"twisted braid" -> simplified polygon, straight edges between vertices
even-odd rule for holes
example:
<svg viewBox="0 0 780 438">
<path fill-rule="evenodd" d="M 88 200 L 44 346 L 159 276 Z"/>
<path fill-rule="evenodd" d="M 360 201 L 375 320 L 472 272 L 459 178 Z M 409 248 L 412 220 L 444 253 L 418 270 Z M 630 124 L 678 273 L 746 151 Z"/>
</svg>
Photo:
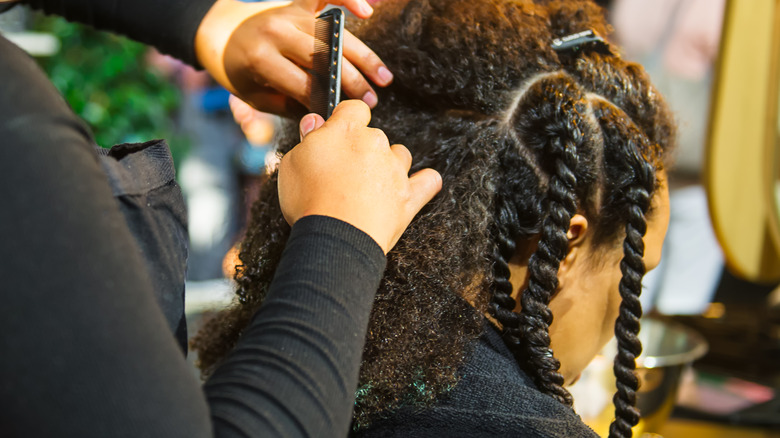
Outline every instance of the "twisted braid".
<svg viewBox="0 0 780 438">
<path fill-rule="evenodd" d="M 564 146 L 559 139 L 553 139 L 551 144 L 555 152 L 556 173 L 551 177 L 548 190 L 547 215 L 543 221 L 541 237 L 537 249 L 530 258 L 528 267 L 529 275 L 528 286 L 521 296 L 522 309 L 519 317 L 522 330 L 522 343 L 528 366 L 532 367 L 534 380 L 541 389 L 568 406 L 573 403 L 572 397 L 562 386 L 564 381 L 563 376 L 559 373 L 560 363 L 554 356 L 550 347 L 549 326 L 552 322 L 552 313 L 548 306 L 551 297 L 557 289 L 558 283 L 557 274 L 561 260 L 565 257 L 568 245 L 567 232 L 571 218 L 576 212 L 576 200 L 574 194 L 576 179 L 574 172 L 577 163 L 576 148 L 571 142 Z"/>
<path fill-rule="evenodd" d="M 632 437 L 632 427 L 639 422 L 640 414 L 636 408 L 636 392 L 640 384 L 635 374 L 636 360 L 643 350 L 638 335 L 642 311 L 639 299 L 642 279 L 645 273 L 643 238 L 647 228 L 645 216 L 657 184 L 656 175 L 664 167 L 662 150 L 660 144 L 674 138 L 675 126 L 671 124 L 662 100 L 650 83 L 646 73 L 639 67 L 618 59 L 604 59 L 603 55 L 591 54 L 590 59 L 582 58 L 566 66 L 567 71 L 600 96 L 595 98 L 592 106 L 603 134 L 605 143 L 604 158 L 606 198 L 597 217 L 596 242 L 609 239 L 609 230 L 615 229 L 617 224 L 625 222 L 624 255 L 620 265 L 622 274 L 619 290 L 622 299 L 615 327 L 618 351 L 613 368 L 617 383 L 617 390 L 613 398 L 616 418 L 610 427 L 610 437 Z"/>
<path fill-rule="evenodd" d="M 571 219 L 577 211 L 577 195 L 579 152 L 585 149 L 586 134 L 582 130 L 586 120 L 581 115 L 587 107 L 582 90 L 568 75 L 557 73 L 540 77 L 515 103 L 511 125 L 516 127 L 522 148 L 527 146 L 538 162 L 537 166 L 549 175 L 544 202 L 540 239 L 536 250 L 530 258 L 528 268 L 529 276 L 527 289 L 523 291 L 521 298 L 522 309 L 519 315 L 513 313 L 515 302 L 511 298 L 511 284 L 507 287 L 508 279 L 502 276 L 509 273 L 506 262 L 514 253 L 515 246 L 510 237 L 500 231 L 497 237 L 497 249 L 494 255 L 495 284 L 491 310 L 504 327 L 505 341 L 527 370 L 541 390 L 567 405 L 573 404 L 572 396 L 563 388 L 564 378 L 559 372 L 560 364 L 550 348 L 549 328 L 553 318 L 548 303 L 558 287 L 557 275 L 561 260 L 565 257 L 568 247 L 567 233 Z M 498 219 L 505 230 L 511 222 L 503 222 L 506 215 L 499 214 Z"/>
<path fill-rule="evenodd" d="M 646 270 L 643 263 L 644 245 L 643 238 L 646 231 L 645 213 L 649 207 L 650 197 L 648 191 L 640 187 L 633 187 L 630 191 L 629 219 L 626 225 L 626 237 L 623 244 L 624 256 L 620 265 L 623 274 L 619 286 L 619 290 L 622 300 L 619 311 L 619 315 L 615 325 L 615 332 L 618 344 L 618 351 L 614 364 L 614 371 L 617 382 L 617 391 L 613 399 L 616 417 L 610 427 L 610 437 L 632 437 L 632 429 L 639 421 L 640 414 L 636 408 L 636 392 L 640 386 L 635 371 L 636 365 L 635 360 L 641 354 L 642 346 L 638 336 L 642 311 L 639 296 L 641 292 L 641 282 Z"/>
<path fill-rule="evenodd" d="M 512 298 L 513 288 L 510 278 L 510 273 L 508 262 L 514 254 L 516 247 L 514 240 L 510 235 L 506 227 L 499 227 L 494 237 L 495 247 L 492 254 L 493 264 L 493 271 L 492 296 L 489 305 L 489 311 L 501 324 L 504 330 L 503 335 L 504 340 L 511 350 L 520 349 L 520 334 L 519 329 L 520 321 L 518 315 L 513 311 L 516 306 L 516 301 Z M 498 217 L 513 216 L 509 208 L 500 208 Z"/>
<path fill-rule="evenodd" d="M 622 299 L 615 327 L 618 349 L 614 364 L 614 371 L 617 382 L 617 391 L 612 399 L 615 406 L 615 419 L 610 427 L 610 437 L 621 438 L 632 436 L 632 427 L 639 422 L 640 414 L 636 407 L 636 392 L 639 386 L 639 380 L 635 374 L 636 358 L 641 354 L 642 346 L 638 338 L 642 308 L 639 300 L 642 278 L 645 274 L 643 238 L 647 229 L 646 217 L 657 182 L 656 177 L 657 172 L 655 150 L 646 137 L 623 111 L 604 101 L 595 104 L 596 113 L 607 143 L 617 146 L 605 150 L 605 165 L 631 177 L 616 181 L 609 189 L 624 195 L 614 200 L 615 206 L 625 212 L 627 219 L 625 227 L 626 234 L 623 244 L 623 258 L 620 263 L 622 277 L 618 287 Z M 618 139 L 624 141 L 609 141 Z"/>
<path fill-rule="evenodd" d="M 558 160 L 559 174 L 553 176 L 550 183 L 548 207 L 549 214 L 543 221 L 541 237 L 537 249 L 530 259 L 528 267 L 529 273 L 528 288 L 522 293 L 521 300 L 522 308 L 519 318 L 522 329 L 522 342 L 527 364 L 532 368 L 534 381 L 542 390 L 567 405 L 571 405 L 573 401 L 570 394 L 562 386 L 564 381 L 563 376 L 559 373 L 560 363 L 554 356 L 550 347 L 549 326 L 552 322 L 552 313 L 549 307 L 549 302 L 558 285 L 557 273 L 561 261 L 566 254 L 567 242 L 566 235 L 571 217 L 577 212 L 572 193 L 576 180 L 573 173 L 560 157 Z"/>
<path fill-rule="evenodd" d="M 496 195 L 492 238 L 494 245 L 491 255 L 493 271 L 493 278 L 491 284 L 491 298 L 488 309 L 491 314 L 503 327 L 503 341 L 519 358 L 522 352 L 520 322 L 519 315 L 513 311 L 518 306 L 512 295 L 513 291 L 508 264 L 515 254 L 518 240 L 540 233 L 539 223 L 544 212 L 540 197 L 540 175 L 529 155 L 506 153 L 501 161 L 504 184 L 499 189 Z M 505 149 L 518 150 L 518 138 L 513 132 L 504 136 Z"/>
</svg>

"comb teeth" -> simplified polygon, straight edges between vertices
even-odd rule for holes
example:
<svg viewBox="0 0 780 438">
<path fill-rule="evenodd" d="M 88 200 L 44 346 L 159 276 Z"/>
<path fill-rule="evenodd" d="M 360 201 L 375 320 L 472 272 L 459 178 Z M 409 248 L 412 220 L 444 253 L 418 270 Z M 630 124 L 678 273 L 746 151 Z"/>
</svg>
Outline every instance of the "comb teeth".
<svg viewBox="0 0 780 438">
<path fill-rule="evenodd" d="M 341 66 L 341 35 L 343 31 L 343 11 L 337 8 L 333 8 L 320 15 L 315 22 L 313 62 L 312 71 L 312 84 L 310 100 L 311 111 L 321 115 L 326 121 L 338 103 L 340 98 Z"/>
</svg>

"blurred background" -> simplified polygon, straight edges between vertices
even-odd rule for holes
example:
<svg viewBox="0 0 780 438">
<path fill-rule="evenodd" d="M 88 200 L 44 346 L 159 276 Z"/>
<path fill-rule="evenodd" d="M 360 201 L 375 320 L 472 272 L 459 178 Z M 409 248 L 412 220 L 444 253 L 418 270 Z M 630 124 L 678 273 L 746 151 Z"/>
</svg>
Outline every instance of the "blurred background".
<svg viewBox="0 0 780 438">
<path fill-rule="evenodd" d="M 778 150 L 780 79 L 780 9 L 778 0 L 599 0 L 615 31 L 608 38 L 621 47 L 625 58 L 641 63 L 672 107 L 680 124 L 678 162 L 668 173 L 671 192 L 671 221 L 661 265 L 646 277 L 642 299 L 648 318 L 643 325 L 645 352 L 640 360 L 642 422 L 636 435 L 674 437 L 780 437 L 780 291 L 780 243 Z M 274 165 L 273 136 L 279 121 L 274 116 L 259 113 L 234 100 L 207 75 L 127 39 L 17 7 L 0 16 L 0 32 L 34 55 L 73 108 L 91 127 L 99 146 L 161 138 L 168 139 L 188 206 L 190 245 L 187 285 L 187 310 L 192 335 L 201 314 L 229 303 L 232 289 L 230 280 L 248 210 L 269 167 Z M 611 352 L 604 350 L 573 389 L 578 411 L 600 434 L 611 417 Z"/>
</svg>

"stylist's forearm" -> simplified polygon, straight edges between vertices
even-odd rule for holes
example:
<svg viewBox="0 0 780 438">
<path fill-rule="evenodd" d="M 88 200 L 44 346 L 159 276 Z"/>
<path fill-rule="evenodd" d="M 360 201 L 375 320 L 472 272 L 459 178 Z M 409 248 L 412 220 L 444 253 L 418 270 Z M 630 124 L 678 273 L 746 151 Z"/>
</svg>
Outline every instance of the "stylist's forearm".
<svg viewBox="0 0 780 438">
<path fill-rule="evenodd" d="M 84 23 L 99 29 L 122 34 L 136 40 L 153 46 L 162 52 L 173 56 L 192 65 L 197 65 L 193 44 L 197 30 L 207 12 L 210 10 L 215 0 L 162 1 L 154 0 L 21 0 L 19 2 L 43 11 L 48 14 L 59 15 L 69 20 Z"/>
</svg>

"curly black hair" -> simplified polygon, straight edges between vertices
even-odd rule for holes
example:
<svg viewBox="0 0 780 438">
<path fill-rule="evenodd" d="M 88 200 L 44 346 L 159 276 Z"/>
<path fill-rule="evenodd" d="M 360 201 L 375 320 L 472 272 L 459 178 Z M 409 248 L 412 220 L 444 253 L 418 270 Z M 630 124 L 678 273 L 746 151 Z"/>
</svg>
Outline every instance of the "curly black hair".
<svg viewBox="0 0 780 438">
<path fill-rule="evenodd" d="M 601 8 L 587 0 L 389 0 L 379 4 L 372 18 L 355 26 L 354 32 L 385 61 L 396 77 L 391 86 L 379 90 L 380 105 L 373 111 L 371 125 L 383 129 L 392 143 L 404 143 L 413 154 L 414 170 L 432 166 L 443 176 L 443 191 L 417 216 L 388 257 L 387 269 L 374 302 L 364 353 L 354 417 L 358 428 L 405 404 L 427 405 L 458 383 L 458 369 L 482 329 L 484 315 L 489 314 L 502 325 L 505 342 L 540 390 L 571 406 L 572 401 L 558 370 L 560 365 L 551 350 L 548 328 L 553 319 L 548 304 L 558 286 L 557 271 L 567 251 L 566 233 L 573 214 L 583 213 L 594 226 L 597 244 L 612 247 L 623 237 L 621 307 L 616 329 L 620 352 L 614 365 L 619 387 L 615 397 L 616 417 L 610 436 L 629 436 L 640 415 L 634 407 L 638 382 L 632 370 L 642 347 L 638 341 L 643 245 L 647 212 L 659 183 L 657 178 L 672 147 L 675 129 L 669 110 L 641 67 L 623 60 L 618 54 L 586 49 L 557 54 L 550 46 L 553 39 L 590 29 L 604 36 L 608 31 Z M 193 341 L 204 374 L 208 375 L 232 347 L 263 300 L 290 230 L 279 209 L 275 174 L 271 176 L 253 210 L 250 228 L 241 246 L 236 305 L 211 319 Z M 521 242 L 538 241 L 528 265 L 528 283 L 521 295 L 521 311 L 517 313 L 507 266 Z M 279 153 L 286 153 L 298 139 L 293 127 L 290 135 L 280 141 Z"/>
</svg>

